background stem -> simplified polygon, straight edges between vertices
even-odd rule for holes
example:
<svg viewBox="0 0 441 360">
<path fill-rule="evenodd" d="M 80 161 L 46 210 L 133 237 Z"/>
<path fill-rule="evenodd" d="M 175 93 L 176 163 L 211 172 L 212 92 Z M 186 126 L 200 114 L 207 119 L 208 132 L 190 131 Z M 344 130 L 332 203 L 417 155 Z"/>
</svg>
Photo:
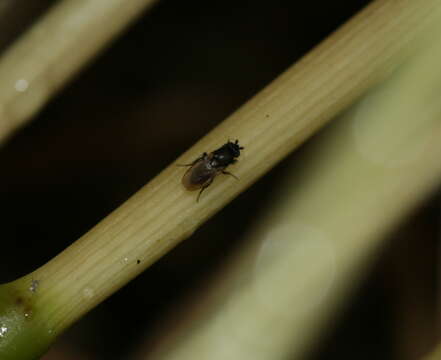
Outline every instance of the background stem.
<svg viewBox="0 0 441 360">
<path fill-rule="evenodd" d="M 441 83 L 441 72 L 438 65 L 441 60 L 441 47 L 436 39 L 436 44 L 429 47 L 398 71 L 396 76 L 367 95 L 337 123 L 330 126 L 305 155 L 300 167 L 296 166 L 278 188 L 265 212 L 266 216 L 258 222 L 245 241 L 246 245 L 229 266 L 207 282 L 207 287 L 199 291 L 180 319 L 174 318 L 169 328 L 164 326 L 158 348 L 152 353 L 151 348 L 143 350 L 136 359 L 188 360 L 196 357 L 216 359 L 300 359 L 310 344 L 316 344 L 321 329 L 327 325 L 348 295 L 363 279 L 369 265 L 378 260 L 378 252 L 385 245 L 386 235 L 428 195 L 438 186 L 441 178 L 441 144 L 439 140 L 441 133 L 441 106 L 436 95 Z"/>
<path fill-rule="evenodd" d="M 93 1 L 83 0 L 63 0 L 52 7 L 36 24 L 8 49 L 0 59 L 0 143 L 4 140 L 34 115 L 70 79 L 88 62 L 95 56 L 116 36 L 141 14 L 143 10 L 152 5 L 156 0 L 97 0 Z"/>
</svg>

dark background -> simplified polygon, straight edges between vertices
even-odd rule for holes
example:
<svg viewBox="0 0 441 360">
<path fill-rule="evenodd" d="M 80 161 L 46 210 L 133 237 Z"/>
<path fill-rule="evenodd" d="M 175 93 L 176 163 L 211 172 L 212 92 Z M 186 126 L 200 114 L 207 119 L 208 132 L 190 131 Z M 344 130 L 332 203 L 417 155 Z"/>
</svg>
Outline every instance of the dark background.
<svg viewBox="0 0 441 360">
<path fill-rule="evenodd" d="M 0 209 L 3 259 L 0 263 L 0 282 L 10 281 L 39 267 L 65 248 L 135 192 L 197 140 L 369 2 L 360 0 L 308 1 L 226 0 L 218 1 L 186 0 L 161 0 L 154 8 L 147 12 L 88 66 L 24 128 L 0 148 Z M 207 278 L 234 251 L 248 227 L 271 199 L 271 192 L 283 175 L 284 163 L 228 206 L 187 240 L 67 331 L 51 351 L 46 359 L 124 359 L 142 341 L 153 339 L 160 325 L 180 303 L 188 300 Z M 310 358 L 318 360 L 341 358 L 374 359 L 416 359 L 431 348 L 437 338 L 437 292 L 436 281 L 440 210 L 438 196 L 434 196 L 391 236 L 391 240 L 369 276 L 346 306 L 343 314 L 326 332 L 322 342 L 314 350 Z M 44 13 L 54 0 L 4 0 L 0 13 L 0 49 L 3 50 Z M 302 148 L 289 160 L 295 162 Z"/>
</svg>

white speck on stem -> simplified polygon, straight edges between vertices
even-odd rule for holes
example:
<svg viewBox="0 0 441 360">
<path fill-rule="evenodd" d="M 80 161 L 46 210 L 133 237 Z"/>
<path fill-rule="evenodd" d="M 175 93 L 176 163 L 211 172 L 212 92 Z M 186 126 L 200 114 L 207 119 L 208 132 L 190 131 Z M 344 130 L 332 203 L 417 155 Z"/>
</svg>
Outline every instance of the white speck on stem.
<svg viewBox="0 0 441 360">
<path fill-rule="evenodd" d="M 39 280 L 32 280 L 30 285 L 29 290 L 34 293 L 36 292 L 39 285 Z"/>
<path fill-rule="evenodd" d="M 83 296 L 86 298 L 92 298 L 94 295 L 94 290 L 90 288 L 84 288 L 83 291 Z"/>
<path fill-rule="evenodd" d="M 1 326 L 0 329 L 0 337 L 4 337 L 8 330 L 8 328 L 4 326 Z"/>
<path fill-rule="evenodd" d="M 27 90 L 29 86 L 29 82 L 27 80 L 23 79 L 20 79 L 16 81 L 14 86 L 17 92 L 23 92 Z"/>
</svg>

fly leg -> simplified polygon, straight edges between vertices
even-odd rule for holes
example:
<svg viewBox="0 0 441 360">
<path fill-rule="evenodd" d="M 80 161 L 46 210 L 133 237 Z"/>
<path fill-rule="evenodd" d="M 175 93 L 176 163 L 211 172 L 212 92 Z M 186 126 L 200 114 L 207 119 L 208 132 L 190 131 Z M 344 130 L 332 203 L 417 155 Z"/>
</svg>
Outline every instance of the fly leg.
<svg viewBox="0 0 441 360">
<path fill-rule="evenodd" d="M 197 202 L 198 202 L 201 195 L 204 190 L 211 185 L 214 179 L 214 177 L 213 177 L 203 185 L 197 197 Z"/>
<path fill-rule="evenodd" d="M 222 171 L 222 174 L 229 175 L 236 179 L 237 180 L 239 180 L 238 177 L 231 173 L 227 171 Z"/>
</svg>

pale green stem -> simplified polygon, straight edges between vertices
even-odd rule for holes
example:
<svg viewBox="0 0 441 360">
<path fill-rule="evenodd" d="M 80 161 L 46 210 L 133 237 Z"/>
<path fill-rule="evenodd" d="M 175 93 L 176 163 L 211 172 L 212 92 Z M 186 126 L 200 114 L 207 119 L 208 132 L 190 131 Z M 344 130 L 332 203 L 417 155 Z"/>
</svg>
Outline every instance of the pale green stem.
<svg viewBox="0 0 441 360">
<path fill-rule="evenodd" d="M 258 360 L 300 359 L 307 347 L 317 343 L 317 337 L 351 290 L 358 284 L 370 263 L 374 262 L 387 234 L 432 191 L 439 186 L 441 178 L 441 104 L 439 100 L 441 85 L 441 47 L 439 30 L 432 35 L 436 43 L 400 70 L 398 74 L 355 106 L 340 123 L 326 133 L 300 163 L 275 193 L 267 210 L 267 217 L 260 222 L 244 242 L 247 246 L 230 267 L 217 276 L 217 286 L 199 291 L 193 309 L 185 308 L 184 324 L 175 318 L 169 329 L 163 327 L 161 345 L 153 354 L 150 348 L 145 357 L 142 353 L 135 359 L 180 360 L 204 359 L 217 360 L 229 359 Z"/>
<path fill-rule="evenodd" d="M 143 10 L 153 4 L 157 0 L 60 0 L 28 31 L 9 48 L 0 58 L 0 143 L 33 116 L 69 80 L 133 21 L 141 15 Z"/>
</svg>

